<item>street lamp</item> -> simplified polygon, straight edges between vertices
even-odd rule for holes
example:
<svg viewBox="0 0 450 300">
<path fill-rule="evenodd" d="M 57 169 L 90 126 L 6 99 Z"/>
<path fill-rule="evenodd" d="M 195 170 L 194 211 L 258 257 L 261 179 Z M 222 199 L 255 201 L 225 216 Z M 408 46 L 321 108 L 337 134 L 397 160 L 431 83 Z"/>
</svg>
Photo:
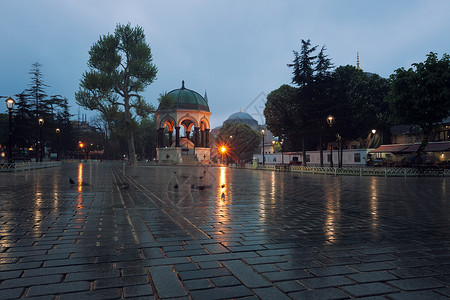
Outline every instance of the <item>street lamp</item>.
<svg viewBox="0 0 450 300">
<path fill-rule="evenodd" d="M 330 128 L 332 127 L 335 121 L 334 117 L 331 115 L 330 114 L 327 118 L 327 122 Z M 330 167 L 333 167 L 333 157 L 332 148 L 333 146 L 331 142 L 330 145 Z"/>
<path fill-rule="evenodd" d="M 39 129 L 39 136 L 40 142 L 39 140 L 40 148 L 40 162 L 44 161 L 43 160 L 43 154 L 44 150 L 43 145 L 42 132 L 42 128 L 44 124 L 44 120 L 42 117 L 38 119 Z"/>
<path fill-rule="evenodd" d="M 78 157 L 79 160 L 80 156 L 80 151 L 81 153 L 83 146 L 84 148 L 84 145 L 80 140 L 79 142 L 79 146 Z"/>
<path fill-rule="evenodd" d="M 57 150 L 57 161 L 61 160 L 60 159 L 59 148 L 59 139 L 60 129 L 58 128 L 56 128 L 56 140 L 57 148 L 56 146 Z"/>
<path fill-rule="evenodd" d="M 284 164 L 284 157 L 283 148 L 283 144 L 284 140 L 282 139 L 281 138 L 280 145 L 282 157 L 282 164 Z"/>
<path fill-rule="evenodd" d="M 265 147 L 264 143 L 264 139 L 265 131 L 264 129 L 261 130 L 262 136 L 262 147 L 263 161 L 263 165 L 265 165 L 265 154 L 264 151 L 265 153 L 264 145 Z"/>
<path fill-rule="evenodd" d="M 8 163 L 12 163 L 13 162 L 12 151 L 12 112 L 14 108 L 15 101 L 10 97 L 5 100 L 7 108 L 8 108 L 9 116 L 9 132 L 8 159 Z"/>
<path fill-rule="evenodd" d="M 374 136 L 376 133 L 376 129 L 372 129 L 371 131 Z"/>
</svg>

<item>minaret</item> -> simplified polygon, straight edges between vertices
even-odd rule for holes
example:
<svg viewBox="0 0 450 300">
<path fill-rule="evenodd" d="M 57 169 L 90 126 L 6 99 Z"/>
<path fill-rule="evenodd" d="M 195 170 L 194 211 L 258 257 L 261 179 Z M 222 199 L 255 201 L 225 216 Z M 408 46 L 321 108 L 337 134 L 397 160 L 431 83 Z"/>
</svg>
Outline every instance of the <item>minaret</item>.
<svg viewBox="0 0 450 300">
<path fill-rule="evenodd" d="M 205 94 L 204 98 L 206 101 L 207 103 L 208 101 L 208 99 L 206 90 L 205 89 Z"/>
<path fill-rule="evenodd" d="M 357 70 L 363 70 L 360 68 L 359 61 L 359 52 L 357 52 L 357 68 L 356 66 Z"/>
</svg>

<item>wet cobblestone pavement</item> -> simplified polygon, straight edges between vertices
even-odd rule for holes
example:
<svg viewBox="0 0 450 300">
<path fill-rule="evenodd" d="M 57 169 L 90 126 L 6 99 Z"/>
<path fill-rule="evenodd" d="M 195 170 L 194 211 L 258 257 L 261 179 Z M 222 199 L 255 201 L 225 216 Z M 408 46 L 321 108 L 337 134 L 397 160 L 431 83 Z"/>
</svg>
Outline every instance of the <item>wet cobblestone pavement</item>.
<svg viewBox="0 0 450 300">
<path fill-rule="evenodd" d="M 0 175 L 0 299 L 30 298 L 37 299 L 105 299 L 128 298 L 227 299 L 231 298 L 260 299 L 342 299 L 353 298 L 376 299 L 444 299 L 450 298 L 450 178 L 407 178 L 343 177 L 208 167 L 159 167 L 149 166 L 127 167 L 119 163 L 94 163 L 66 163 L 61 167 Z"/>
</svg>

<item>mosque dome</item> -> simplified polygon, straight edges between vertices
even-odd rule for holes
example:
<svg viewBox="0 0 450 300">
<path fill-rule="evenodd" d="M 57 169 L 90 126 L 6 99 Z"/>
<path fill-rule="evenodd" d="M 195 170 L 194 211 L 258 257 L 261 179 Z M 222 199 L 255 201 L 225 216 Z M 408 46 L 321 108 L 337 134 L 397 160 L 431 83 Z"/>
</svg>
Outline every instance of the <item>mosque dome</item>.
<svg viewBox="0 0 450 300">
<path fill-rule="evenodd" d="M 209 108 L 207 100 L 198 93 L 192 90 L 185 88 L 184 81 L 182 81 L 182 88 L 173 90 L 167 93 L 159 105 L 157 110 L 168 109 L 185 109 L 206 111 L 209 112 Z"/>
<path fill-rule="evenodd" d="M 227 123 L 241 123 L 246 124 L 253 128 L 259 127 L 258 126 L 258 122 L 249 114 L 241 111 L 239 112 L 233 113 L 233 114 L 229 116 L 227 120 L 225 120 L 223 124 L 225 125 Z"/>
</svg>

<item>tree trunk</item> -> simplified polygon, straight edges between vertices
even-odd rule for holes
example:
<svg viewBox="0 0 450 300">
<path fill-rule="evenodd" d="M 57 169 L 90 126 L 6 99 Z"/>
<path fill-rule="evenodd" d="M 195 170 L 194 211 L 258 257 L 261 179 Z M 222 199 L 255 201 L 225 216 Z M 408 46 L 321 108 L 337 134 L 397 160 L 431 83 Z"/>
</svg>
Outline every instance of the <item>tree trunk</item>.
<svg viewBox="0 0 450 300">
<path fill-rule="evenodd" d="M 303 163 L 302 164 L 303 166 L 307 166 L 306 156 L 305 145 L 305 138 L 303 135 L 302 140 L 302 159 Z"/>
<path fill-rule="evenodd" d="M 134 141 L 133 133 L 132 129 L 131 118 L 129 103 L 129 99 L 125 99 L 125 118 L 127 137 L 128 148 L 129 160 L 129 165 L 133 165 L 131 166 L 137 165 L 136 155 Z"/>
<path fill-rule="evenodd" d="M 433 127 L 429 127 L 427 128 L 423 128 L 424 136 L 422 140 L 421 144 L 418 149 L 415 155 L 415 165 L 418 166 L 421 162 L 421 158 L 423 154 L 425 148 L 428 144 L 429 143 L 429 139 L 433 131 Z"/>
<path fill-rule="evenodd" d="M 323 167 L 324 166 L 323 161 L 323 149 L 322 140 L 322 136 L 320 133 L 319 137 L 320 153 L 320 167 Z"/>
</svg>

